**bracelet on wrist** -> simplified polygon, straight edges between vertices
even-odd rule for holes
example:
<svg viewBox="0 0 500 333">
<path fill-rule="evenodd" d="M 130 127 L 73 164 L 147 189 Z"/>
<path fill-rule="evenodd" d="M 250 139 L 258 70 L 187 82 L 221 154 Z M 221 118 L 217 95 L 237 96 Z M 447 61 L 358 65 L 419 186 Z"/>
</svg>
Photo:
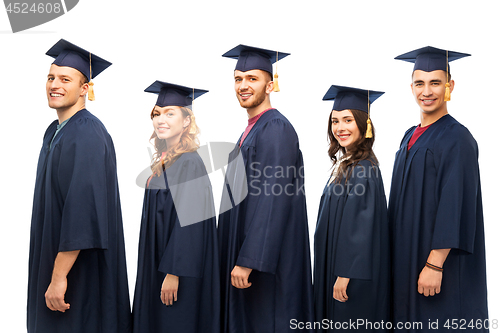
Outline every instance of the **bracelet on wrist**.
<svg viewBox="0 0 500 333">
<path fill-rule="evenodd" d="M 429 263 L 430 262 L 426 262 L 426 265 L 425 266 L 436 271 L 443 272 L 443 268 Z"/>
</svg>

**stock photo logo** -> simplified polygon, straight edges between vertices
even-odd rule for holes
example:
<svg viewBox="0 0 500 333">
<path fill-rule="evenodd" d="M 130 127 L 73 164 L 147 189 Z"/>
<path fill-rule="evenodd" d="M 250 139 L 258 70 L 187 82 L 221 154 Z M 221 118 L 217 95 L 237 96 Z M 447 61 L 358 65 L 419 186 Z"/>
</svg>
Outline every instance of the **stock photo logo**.
<svg viewBox="0 0 500 333">
<path fill-rule="evenodd" d="M 20 32 L 40 25 L 62 16 L 72 9 L 78 4 L 79 0 L 16 0 L 4 0 L 4 3 L 13 33 Z"/>
<path fill-rule="evenodd" d="M 171 175 L 168 171 L 152 180 L 150 184 L 150 188 L 161 189 L 169 189 L 179 220 L 181 226 L 185 226 L 200 222 L 212 217 L 216 216 L 213 207 L 207 204 L 205 187 L 209 186 L 208 175 L 215 172 L 221 172 L 226 182 L 223 188 L 223 193 L 220 205 L 220 213 L 226 212 L 243 201 L 248 194 L 247 177 L 245 169 L 245 164 L 239 148 L 235 148 L 235 143 L 225 142 L 210 142 L 198 148 L 197 152 L 201 158 L 208 174 L 201 177 L 183 177 L 181 179 L 175 174 Z M 145 187 L 151 175 L 151 168 L 147 167 L 140 173 L 136 179 L 137 186 L 141 187 Z M 153 157 L 149 149 L 150 159 Z"/>
</svg>

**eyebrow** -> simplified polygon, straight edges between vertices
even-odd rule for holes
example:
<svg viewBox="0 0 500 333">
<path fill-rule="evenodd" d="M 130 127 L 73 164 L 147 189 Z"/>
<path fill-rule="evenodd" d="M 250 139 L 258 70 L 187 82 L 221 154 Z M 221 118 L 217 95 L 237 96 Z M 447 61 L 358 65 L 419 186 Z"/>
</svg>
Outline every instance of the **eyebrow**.
<svg viewBox="0 0 500 333">
<path fill-rule="evenodd" d="M 350 118 L 354 118 L 354 116 L 349 115 L 347 116 L 342 117 L 342 119 Z M 331 119 L 338 119 L 338 117 L 333 117 L 333 115 Z"/>
<path fill-rule="evenodd" d="M 440 79 L 434 79 L 429 81 L 431 82 L 429 83 L 439 83 L 444 82 Z M 412 82 L 415 84 L 416 83 L 425 83 L 425 81 L 423 80 L 416 80 Z"/>
</svg>

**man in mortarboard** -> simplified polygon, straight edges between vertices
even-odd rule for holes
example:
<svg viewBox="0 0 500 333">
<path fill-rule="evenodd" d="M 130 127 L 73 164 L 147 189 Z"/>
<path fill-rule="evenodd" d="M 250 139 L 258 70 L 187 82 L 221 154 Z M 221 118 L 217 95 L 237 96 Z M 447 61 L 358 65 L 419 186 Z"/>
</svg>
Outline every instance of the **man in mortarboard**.
<svg viewBox="0 0 500 333">
<path fill-rule="evenodd" d="M 309 238 L 305 203 L 303 161 L 296 132 L 288 120 L 277 110 L 271 107 L 270 94 L 276 88 L 277 82 L 273 82 L 272 63 L 289 54 L 240 45 L 226 53 L 222 56 L 238 59 L 234 73 L 236 95 L 241 106 L 246 109 L 249 118 L 247 127 L 229 158 L 230 162 L 236 160 L 236 155 L 242 154 L 246 179 L 235 165 L 229 164 L 226 175 L 218 227 L 220 250 L 222 295 L 221 308 L 223 332 L 257 332 L 262 333 L 292 331 L 299 322 L 312 322 L 312 289 Z M 248 194 L 242 202 L 236 199 L 243 188 L 248 188 Z M 226 211 L 222 206 L 229 201 L 233 207 Z"/>
<path fill-rule="evenodd" d="M 484 232 L 477 144 L 470 132 L 449 114 L 447 108 L 454 86 L 450 73 L 449 62 L 470 55 L 434 48 L 428 46 L 396 57 L 396 59 L 414 63 L 411 87 L 416 102 L 420 109 L 420 124 L 411 128 L 405 133 L 395 159 L 389 204 L 389 215 L 392 231 L 393 275 L 393 323 L 403 322 L 422 323 L 423 326 L 404 331 L 432 332 L 454 329 L 461 325 L 471 332 L 488 332 L 488 324 Z"/>
<path fill-rule="evenodd" d="M 78 332 L 85 333 L 94 332 L 121 333 L 130 331 L 131 321 L 122 220 L 117 180 L 115 151 L 112 140 L 102 123 L 84 107 L 87 93 L 93 100 L 92 79 L 112 64 L 61 38 L 46 54 L 55 58 L 50 68 L 46 86 L 46 90 L 49 106 L 56 110 L 58 118 L 46 129 L 38 163 L 32 215 L 30 247 L 27 316 L 27 332 L 32 333 Z"/>
</svg>

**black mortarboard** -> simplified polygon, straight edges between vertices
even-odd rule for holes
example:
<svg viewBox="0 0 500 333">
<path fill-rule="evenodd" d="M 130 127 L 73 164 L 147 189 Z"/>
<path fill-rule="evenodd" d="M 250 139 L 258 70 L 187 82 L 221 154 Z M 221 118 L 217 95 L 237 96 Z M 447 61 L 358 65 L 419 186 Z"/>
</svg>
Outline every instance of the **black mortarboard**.
<svg viewBox="0 0 500 333">
<path fill-rule="evenodd" d="M 265 71 L 269 73 L 273 76 L 272 64 L 291 54 L 248 46 L 240 44 L 222 55 L 226 57 L 238 60 L 235 69 L 244 72 L 257 69 Z M 274 91 L 279 91 L 277 80 L 278 76 L 276 72 L 274 76 L 275 80 L 275 86 Z"/>
<path fill-rule="evenodd" d="M 90 81 L 112 64 L 111 63 L 61 38 L 57 43 L 48 50 L 46 54 L 54 58 L 55 58 L 53 64 L 60 66 L 72 67 L 80 71 Z"/>
<path fill-rule="evenodd" d="M 370 104 L 384 94 L 385 92 L 371 91 L 355 88 L 340 86 L 332 85 L 327 92 L 323 98 L 323 100 L 334 100 L 334 104 L 332 110 L 340 111 L 348 109 L 354 109 L 366 112 L 367 113 L 369 112 L 368 99 Z"/>
<path fill-rule="evenodd" d="M 147 88 L 144 90 L 145 92 L 154 93 L 159 95 L 157 100 L 156 105 L 160 107 L 171 106 L 178 106 L 183 107 L 192 105 L 192 101 L 198 97 L 208 92 L 207 90 L 198 89 L 181 86 L 160 81 L 157 80 Z"/>
<path fill-rule="evenodd" d="M 427 46 L 398 56 L 394 59 L 410 62 L 415 64 L 413 71 L 417 70 L 421 70 L 427 72 L 431 72 L 437 70 L 441 70 L 449 72 L 449 62 L 465 57 L 470 56 L 470 54 L 444 50 L 436 48 L 429 46 Z"/>
</svg>

